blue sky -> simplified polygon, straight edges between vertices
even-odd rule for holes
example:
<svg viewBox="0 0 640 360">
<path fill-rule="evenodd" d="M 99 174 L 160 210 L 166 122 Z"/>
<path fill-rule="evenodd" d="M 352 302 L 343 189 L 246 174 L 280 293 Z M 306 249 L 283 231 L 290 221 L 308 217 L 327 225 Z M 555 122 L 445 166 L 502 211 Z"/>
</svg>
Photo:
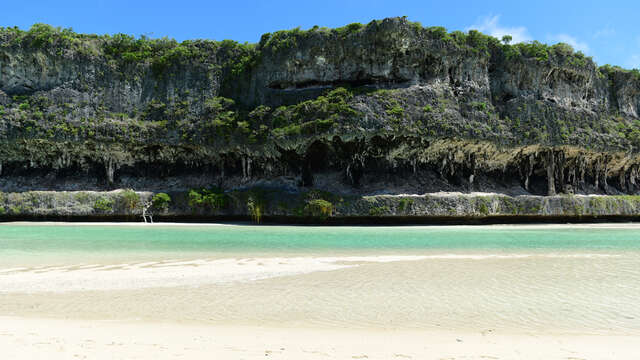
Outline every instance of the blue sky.
<svg viewBox="0 0 640 360">
<path fill-rule="evenodd" d="M 42 22 L 57 26 L 72 27 L 76 32 L 91 33 L 124 33 L 157 37 L 168 36 L 180 40 L 202 38 L 221 40 L 232 39 L 239 41 L 257 42 L 262 33 L 297 27 L 309 28 L 314 25 L 334 27 L 356 22 L 366 23 L 373 19 L 404 15 L 427 26 L 443 26 L 450 30 L 466 30 L 473 28 L 497 36 L 507 33 L 522 41 L 538 40 L 546 43 L 567 42 L 595 59 L 600 64 L 608 63 L 629 68 L 640 68 L 640 29 L 638 25 L 639 1 L 546 1 L 452 1 L 404 0 L 386 1 L 375 0 L 263 1 L 215 1 L 193 0 L 172 1 L 122 0 L 36 0 L 3 1 L 0 16 L 0 26 L 18 26 L 27 30 L 32 23 Z"/>
</svg>

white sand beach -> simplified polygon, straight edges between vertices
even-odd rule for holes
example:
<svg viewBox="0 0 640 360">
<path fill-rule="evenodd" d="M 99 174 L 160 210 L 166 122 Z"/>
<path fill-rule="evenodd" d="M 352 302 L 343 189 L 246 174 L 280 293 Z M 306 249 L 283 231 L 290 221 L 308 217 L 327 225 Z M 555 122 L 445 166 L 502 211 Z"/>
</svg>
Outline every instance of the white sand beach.
<svg viewBox="0 0 640 360">
<path fill-rule="evenodd" d="M 293 252 L 271 250 L 248 258 L 243 251 L 212 252 L 208 258 L 201 252 L 152 252 L 143 247 L 133 252 L 95 251 L 91 248 L 50 258 L 45 252 L 9 251 L 12 262 L 0 262 L 0 358 L 9 359 L 331 359 L 634 359 L 640 352 L 640 251 L 599 248 L 574 248 L 571 241 L 565 249 L 529 248 L 366 249 L 325 252 L 315 249 Z M 497 228 L 536 229 L 573 229 L 574 225 L 477 226 L 473 227 L 483 234 Z M 576 229 L 638 229 L 636 224 L 576 225 Z M 143 252 L 145 260 L 130 261 Z M 77 245 L 55 242 L 70 249 Z M 77 262 L 90 255 L 91 261 Z"/>
<path fill-rule="evenodd" d="M 613 360 L 638 358 L 640 346 L 639 338 L 632 336 L 614 336 L 501 334 L 488 330 L 482 333 L 418 331 L 381 331 L 338 329 L 310 329 L 267 327 L 201 326 L 170 323 L 93 321 L 9 318 L 1 317 L 0 322 L 0 347 L 4 359 L 20 360 L 59 359 L 110 359 L 293 359 L 475 359 L 565 359 Z"/>
</svg>

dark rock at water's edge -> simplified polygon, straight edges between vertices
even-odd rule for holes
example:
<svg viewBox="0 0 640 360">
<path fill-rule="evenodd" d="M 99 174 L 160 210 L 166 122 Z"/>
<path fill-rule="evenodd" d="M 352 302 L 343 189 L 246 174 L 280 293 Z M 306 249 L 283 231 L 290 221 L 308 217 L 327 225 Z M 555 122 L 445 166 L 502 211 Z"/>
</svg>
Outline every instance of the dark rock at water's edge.
<svg viewBox="0 0 640 360">
<path fill-rule="evenodd" d="M 550 46 L 535 42 L 511 45 L 474 31 L 449 33 L 440 27 L 423 27 L 404 18 L 393 18 L 334 29 L 289 30 L 264 35 L 258 44 L 200 40 L 178 43 L 172 40 L 78 34 L 40 24 L 25 32 L 14 27 L 0 29 L 0 217 L 111 218 L 137 212 L 151 193 L 168 193 L 173 201 L 158 210 L 175 219 L 245 219 L 252 217 L 295 222 L 358 222 L 367 219 L 395 222 L 486 221 L 587 219 L 605 216 L 633 217 L 638 214 L 634 196 L 640 194 L 640 72 L 596 64 L 564 43 Z M 105 191 L 127 187 L 145 194 L 133 208 L 124 209 Z M 503 209 L 505 198 L 522 205 L 533 200 L 550 203 L 537 212 Z M 75 204 L 69 197 L 87 195 Z M 410 199 L 418 207 L 405 210 Z M 502 195 L 467 195 L 476 192 Z M 422 203 L 436 199 L 437 206 Z"/>
<path fill-rule="evenodd" d="M 161 201 L 151 192 L 134 192 L 130 190 L 119 190 L 106 192 L 84 191 L 71 192 L 35 191 L 16 193 L 4 193 L 0 198 L 0 221 L 26 220 L 45 221 L 122 221 L 199 222 L 232 222 L 322 224 L 462 224 L 572 222 L 640 221 L 640 195 L 566 195 L 546 196 L 490 194 L 437 193 L 422 195 L 378 195 L 370 196 L 340 195 L 315 190 L 294 193 L 272 188 L 253 188 L 248 190 L 223 193 L 191 191 L 187 194 L 179 192 L 166 194 L 167 202 Z"/>
</svg>

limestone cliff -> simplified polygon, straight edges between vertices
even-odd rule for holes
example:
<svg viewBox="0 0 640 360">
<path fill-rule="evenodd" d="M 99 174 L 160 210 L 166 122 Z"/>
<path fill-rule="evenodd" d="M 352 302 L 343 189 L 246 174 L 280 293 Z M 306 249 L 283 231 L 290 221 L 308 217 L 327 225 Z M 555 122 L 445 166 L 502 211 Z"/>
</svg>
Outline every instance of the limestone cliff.
<svg viewBox="0 0 640 360">
<path fill-rule="evenodd" d="M 355 197 L 430 193 L 443 191 L 500 193 L 513 196 L 572 194 L 634 195 L 640 193 L 640 73 L 609 66 L 597 67 L 591 59 L 563 44 L 548 46 L 537 42 L 510 45 L 475 31 L 450 33 L 439 27 L 424 27 L 400 17 L 352 25 L 336 29 L 289 30 L 264 35 L 258 44 L 200 40 L 178 43 L 172 40 L 78 34 L 37 24 L 28 31 L 11 28 L 0 29 L 0 191 L 136 189 L 142 191 L 188 192 L 191 188 L 215 188 L 223 194 L 257 188 L 278 190 L 282 197 L 296 197 L 314 190 Z"/>
</svg>

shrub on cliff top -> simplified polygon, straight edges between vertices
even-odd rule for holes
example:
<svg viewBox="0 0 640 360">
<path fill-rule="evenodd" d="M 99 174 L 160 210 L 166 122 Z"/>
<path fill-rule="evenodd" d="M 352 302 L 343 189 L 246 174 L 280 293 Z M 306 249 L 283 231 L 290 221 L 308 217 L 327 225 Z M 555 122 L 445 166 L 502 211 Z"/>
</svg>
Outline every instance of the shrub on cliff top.
<svg viewBox="0 0 640 360">
<path fill-rule="evenodd" d="M 432 36 L 433 38 L 441 40 L 445 40 L 449 38 L 449 34 L 446 29 L 446 28 L 438 26 L 434 27 L 432 27 L 426 28 L 426 32 Z"/>
<path fill-rule="evenodd" d="M 558 43 L 556 44 L 551 46 L 551 49 L 556 52 L 556 54 L 563 56 L 569 56 L 573 54 L 574 53 L 574 49 L 571 45 L 564 43 Z"/>
<path fill-rule="evenodd" d="M 340 38 L 344 38 L 350 35 L 358 32 L 364 29 L 365 25 L 358 23 L 352 23 L 345 26 L 332 29 L 329 29 L 315 26 L 308 30 L 303 30 L 299 27 L 289 30 L 282 30 L 271 33 L 266 33 L 262 35 L 258 46 L 263 49 L 269 48 L 274 54 L 297 46 L 301 40 L 314 34 L 314 33 L 321 32 L 334 34 Z"/>
<path fill-rule="evenodd" d="M 360 23 L 352 23 L 345 26 L 333 29 L 334 32 L 340 37 L 345 37 L 351 34 L 359 31 L 364 28 L 364 25 Z"/>
<path fill-rule="evenodd" d="M 70 28 L 66 28 L 54 27 L 48 24 L 36 23 L 27 31 L 23 31 L 17 27 L 0 29 L 2 34 L 9 38 L 12 45 L 30 46 L 34 48 L 44 48 L 53 46 L 66 47 L 70 47 L 82 37 L 88 37 L 85 35 L 77 34 Z"/>
<path fill-rule="evenodd" d="M 598 70 L 603 74 L 608 75 L 612 75 L 616 73 L 631 74 L 635 80 L 640 80 L 640 70 L 636 69 L 632 69 L 630 70 L 624 69 L 619 66 L 613 66 L 609 64 L 605 64 L 605 65 L 600 66 Z"/>
</svg>

